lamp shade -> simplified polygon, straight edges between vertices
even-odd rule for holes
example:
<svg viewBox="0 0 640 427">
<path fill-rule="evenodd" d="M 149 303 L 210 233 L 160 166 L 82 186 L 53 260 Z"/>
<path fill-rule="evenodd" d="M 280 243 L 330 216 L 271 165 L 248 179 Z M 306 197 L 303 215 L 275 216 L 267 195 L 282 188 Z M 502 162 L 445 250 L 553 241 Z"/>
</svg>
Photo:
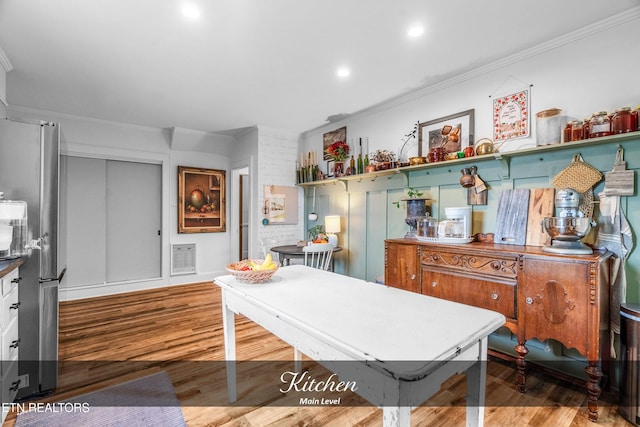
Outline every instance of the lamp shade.
<svg viewBox="0 0 640 427">
<path fill-rule="evenodd" d="M 329 216 L 325 216 L 325 229 L 326 233 L 338 233 L 341 231 L 340 216 L 338 215 L 331 215 Z"/>
</svg>

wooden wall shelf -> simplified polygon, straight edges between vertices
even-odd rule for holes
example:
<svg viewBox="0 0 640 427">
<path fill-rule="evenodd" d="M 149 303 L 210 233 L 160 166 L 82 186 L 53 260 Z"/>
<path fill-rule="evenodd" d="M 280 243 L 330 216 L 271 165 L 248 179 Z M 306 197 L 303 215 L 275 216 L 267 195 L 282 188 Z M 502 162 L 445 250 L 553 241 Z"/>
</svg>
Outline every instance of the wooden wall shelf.
<svg viewBox="0 0 640 427">
<path fill-rule="evenodd" d="M 508 152 L 501 152 L 451 160 L 441 162 L 410 166 L 379 171 L 368 173 L 297 184 L 299 186 L 305 187 L 323 185 L 330 185 L 339 182 L 343 184 L 345 189 L 348 189 L 348 182 L 352 181 L 361 182 L 365 180 L 373 181 L 385 177 L 389 179 L 398 174 L 404 174 L 407 184 L 409 173 L 435 168 L 463 166 L 467 164 L 489 161 L 499 161 L 502 166 L 502 177 L 507 179 L 510 175 L 510 159 L 529 155 L 563 151 L 573 151 L 588 147 L 610 144 L 618 144 L 632 140 L 640 139 L 640 131 L 621 134 L 573 142 L 534 147 Z"/>
</svg>

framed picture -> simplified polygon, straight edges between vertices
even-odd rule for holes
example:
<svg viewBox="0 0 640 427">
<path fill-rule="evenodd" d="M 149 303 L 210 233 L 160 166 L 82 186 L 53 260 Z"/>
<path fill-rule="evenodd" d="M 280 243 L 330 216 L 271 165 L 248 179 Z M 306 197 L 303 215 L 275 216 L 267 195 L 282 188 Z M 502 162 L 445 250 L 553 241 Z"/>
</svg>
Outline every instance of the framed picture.
<svg viewBox="0 0 640 427">
<path fill-rule="evenodd" d="M 335 162 L 334 160 L 331 160 L 327 161 L 327 177 L 329 177 L 330 178 L 335 176 Z"/>
<path fill-rule="evenodd" d="M 342 141 L 347 143 L 347 137 L 346 133 L 347 129 L 345 125 L 344 127 L 323 134 L 323 160 L 330 160 L 331 158 L 326 152 L 327 148 L 332 144 L 337 141 Z"/>
<path fill-rule="evenodd" d="M 469 146 L 473 146 L 474 140 L 474 109 L 470 109 L 465 111 L 440 118 L 419 124 L 418 139 L 418 156 L 426 156 L 431 149 L 437 147 L 443 147 L 446 153 L 458 152 Z"/>
<path fill-rule="evenodd" d="M 178 233 L 193 233 L 226 232 L 225 214 L 226 210 L 225 195 L 226 177 L 226 171 L 222 170 L 196 168 L 192 167 L 178 166 Z"/>
<path fill-rule="evenodd" d="M 493 111 L 493 137 L 494 142 L 505 141 L 509 139 L 529 137 L 530 131 L 529 106 L 530 96 L 529 90 L 525 89 L 511 94 L 493 99 L 492 111 Z"/>
</svg>

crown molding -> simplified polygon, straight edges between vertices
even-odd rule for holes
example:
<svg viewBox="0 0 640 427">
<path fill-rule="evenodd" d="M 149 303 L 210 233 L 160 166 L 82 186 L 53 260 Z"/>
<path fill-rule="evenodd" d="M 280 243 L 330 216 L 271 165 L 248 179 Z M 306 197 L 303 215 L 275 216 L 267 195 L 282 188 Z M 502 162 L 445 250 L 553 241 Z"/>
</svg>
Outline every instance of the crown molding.
<svg viewBox="0 0 640 427">
<path fill-rule="evenodd" d="M 347 123 L 355 118 L 393 108 L 437 92 L 450 87 L 455 86 L 488 73 L 531 58 L 541 54 L 575 42 L 584 38 L 592 36 L 632 21 L 640 19 L 640 5 L 625 11 L 537 45 L 455 76 L 438 83 L 428 85 L 417 88 L 355 112 L 340 122 L 326 123 L 304 132 L 303 136 L 324 129 L 334 128 L 339 124 Z"/>
</svg>

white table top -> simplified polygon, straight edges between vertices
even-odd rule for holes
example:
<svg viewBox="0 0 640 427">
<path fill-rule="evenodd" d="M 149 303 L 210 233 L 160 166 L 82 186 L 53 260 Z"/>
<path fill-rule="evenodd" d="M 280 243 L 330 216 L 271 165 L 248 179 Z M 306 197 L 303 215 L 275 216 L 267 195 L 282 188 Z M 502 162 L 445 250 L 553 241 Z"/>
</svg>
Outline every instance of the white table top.
<svg viewBox="0 0 640 427">
<path fill-rule="evenodd" d="M 459 352 L 504 324 L 506 317 L 496 312 L 418 294 L 300 265 L 281 267 L 269 282 L 262 284 L 247 284 L 239 282 L 230 275 L 215 278 L 214 282 L 221 287 L 305 331 L 328 342 L 353 360 L 370 361 L 388 371 L 407 379 L 426 374 L 440 361 L 450 360 Z"/>
</svg>

